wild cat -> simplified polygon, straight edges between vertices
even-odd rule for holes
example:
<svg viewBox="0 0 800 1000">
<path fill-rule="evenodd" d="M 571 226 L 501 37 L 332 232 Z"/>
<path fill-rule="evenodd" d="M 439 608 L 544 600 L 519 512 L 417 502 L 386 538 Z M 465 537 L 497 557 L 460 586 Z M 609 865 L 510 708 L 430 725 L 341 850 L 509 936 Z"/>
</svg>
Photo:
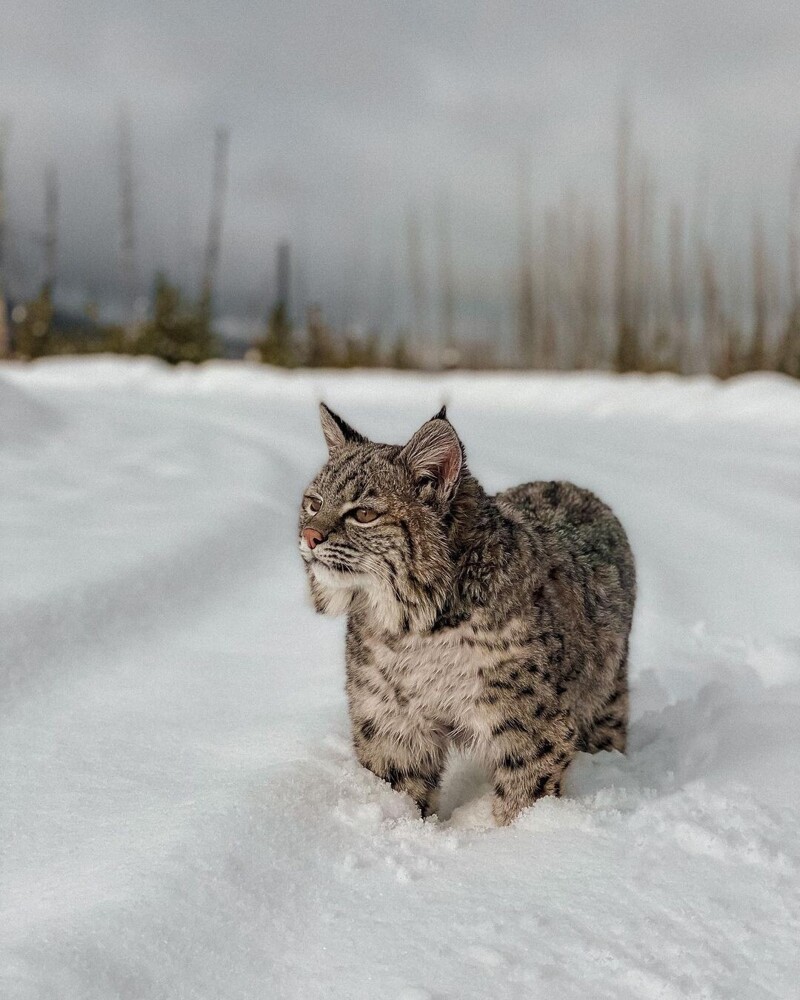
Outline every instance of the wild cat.
<svg viewBox="0 0 800 1000">
<path fill-rule="evenodd" d="M 305 492 L 300 517 L 300 546 L 315 607 L 321 613 L 347 615 L 346 683 L 354 748 L 361 763 L 396 788 L 411 794 L 425 816 L 434 811 L 448 748 L 453 744 L 476 750 L 493 774 L 493 814 L 498 824 L 507 824 L 543 795 L 560 795 L 563 772 L 579 750 L 625 749 L 628 712 L 627 652 L 635 595 L 635 565 L 625 532 L 611 510 L 590 492 L 567 482 L 534 482 L 489 497 L 468 470 L 463 446 L 443 408 L 402 446 L 370 442 L 322 403 L 320 416 L 330 458 Z"/>
</svg>

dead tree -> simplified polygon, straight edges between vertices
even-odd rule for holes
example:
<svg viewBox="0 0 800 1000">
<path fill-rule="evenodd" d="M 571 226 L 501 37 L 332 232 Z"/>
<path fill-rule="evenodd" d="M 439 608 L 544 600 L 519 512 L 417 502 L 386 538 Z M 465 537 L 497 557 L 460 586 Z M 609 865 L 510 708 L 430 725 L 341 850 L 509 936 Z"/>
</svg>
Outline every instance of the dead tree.
<svg viewBox="0 0 800 1000">
<path fill-rule="evenodd" d="M 427 293 L 422 260 L 422 242 L 418 215 L 414 208 L 409 208 L 406 221 L 407 252 L 414 323 L 414 351 L 423 361 L 426 367 L 431 363 L 428 357 L 426 330 L 428 313 Z"/>
<path fill-rule="evenodd" d="M 4 118 L 0 122 L 0 359 L 9 353 L 11 348 L 6 295 L 6 211 L 5 188 L 5 155 L 8 131 L 8 122 Z"/>
<path fill-rule="evenodd" d="M 447 190 L 440 191 L 437 203 L 438 259 L 441 316 L 439 345 L 444 345 L 439 358 L 440 366 L 449 367 L 455 364 L 458 356 L 455 327 L 456 299 L 451 224 L 450 203 Z"/>
<path fill-rule="evenodd" d="M 561 332 L 560 355 L 560 365 L 568 369 L 577 367 L 578 343 L 581 336 L 581 256 L 579 230 L 579 201 L 574 191 L 568 189 L 562 196 L 559 216 L 562 220 L 560 237 L 561 309 L 563 320 Z"/>
<path fill-rule="evenodd" d="M 799 147 L 793 166 L 790 183 L 790 200 L 788 230 L 789 298 L 789 310 L 777 360 L 779 369 L 796 377 L 800 377 L 800 149 Z"/>
<path fill-rule="evenodd" d="M 228 172 L 229 134 L 225 127 L 218 127 L 215 133 L 213 177 L 207 239 L 206 244 L 200 301 L 201 311 L 206 320 L 210 322 L 213 306 L 213 298 L 219 263 Z"/>
<path fill-rule="evenodd" d="M 533 274 L 533 248 L 530 165 L 528 155 L 524 151 L 519 154 L 517 184 L 517 214 L 519 231 L 518 260 L 517 307 L 517 334 L 519 363 L 524 368 L 534 368 L 538 360 L 535 325 Z"/>
<path fill-rule="evenodd" d="M 628 109 L 623 107 L 619 118 L 617 142 L 616 185 L 616 244 L 615 289 L 616 334 L 615 367 L 617 371 L 624 372 L 639 369 L 638 333 L 634 326 L 630 305 L 631 263 L 630 178 L 631 124 Z"/>
<path fill-rule="evenodd" d="M 720 322 L 720 296 L 715 264 L 712 251 L 708 244 L 704 243 L 701 252 L 702 311 L 703 323 L 703 336 L 704 348 L 708 367 L 710 371 L 717 371 L 718 359 L 717 347 L 719 338 Z"/>
<path fill-rule="evenodd" d="M 750 370 L 759 370 L 765 367 L 767 334 L 769 315 L 768 264 L 762 218 L 756 214 L 753 224 L 752 259 L 753 291 L 753 327 L 750 347 L 749 366 Z"/>
<path fill-rule="evenodd" d="M 654 219 L 654 188 L 647 159 L 642 155 L 639 163 L 636 199 L 636 217 L 634 251 L 631 266 L 633 286 L 629 301 L 630 325 L 634 340 L 633 358 L 636 362 L 635 368 L 652 370 L 655 365 L 653 354 L 652 327 L 654 292 L 653 241 Z"/>
<path fill-rule="evenodd" d="M 134 188 L 132 158 L 132 146 L 130 116 L 127 104 L 123 104 L 120 108 L 118 121 L 119 217 L 119 232 L 120 264 L 125 304 L 124 326 L 128 331 L 128 336 L 132 336 L 136 320 L 137 277 L 136 270 L 134 207 Z"/>
<path fill-rule="evenodd" d="M 588 206 L 584 212 L 579 281 L 579 328 L 576 355 L 576 368 L 587 369 L 594 367 L 599 360 L 597 347 L 599 336 L 600 314 L 600 249 L 595 212 Z"/>
<path fill-rule="evenodd" d="M 675 203 L 670 210 L 669 233 L 669 294 L 672 344 L 672 361 L 677 372 L 686 373 L 688 366 L 688 320 L 684 250 L 684 223 L 682 209 Z"/>
<path fill-rule="evenodd" d="M 57 271 L 58 231 L 59 192 L 58 185 L 58 175 L 55 166 L 49 165 L 46 170 L 45 177 L 45 285 L 52 297 L 54 293 Z"/>
<path fill-rule="evenodd" d="M 560 306 L 562 298 L 559 258 L 560 250 L 560 223 L 558 211 L 552 208 L 545 214 L 545 253 L 544 276 L 544 318 L 538 365 L 546 370 L 556 367 L 560 326 Z"/>
</svg>

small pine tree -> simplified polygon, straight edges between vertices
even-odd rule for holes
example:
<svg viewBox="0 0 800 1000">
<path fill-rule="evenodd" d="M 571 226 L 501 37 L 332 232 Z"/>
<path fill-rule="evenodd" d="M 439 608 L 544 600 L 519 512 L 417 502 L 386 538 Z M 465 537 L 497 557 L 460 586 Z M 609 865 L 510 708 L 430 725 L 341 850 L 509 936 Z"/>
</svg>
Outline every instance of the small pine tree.
<svg viewBox="0 0 800 1000">
<path fill-rule="evenodd" d="M 14 334 L 15 352 L 17 356 L 26 359 L 34 359 L 53 353 L 53 307 L 51 289 L 49 283 L 45 283 L 37 297 L 26 304 L 24 311 L 24 317 L 15 327 Z"/>
<path fill-rule="evenodd" d="M 413 360 L 407 344 L 407 337 L 404 332 L 400 332 L 397 336 L 391 350 L 389 358 L 389 367 L 400 370 L 407 370 L 414 367 Z"/>
<path fill-rule="evenodd" d="M 335 367 L 340 363 L 329 329 L 325 323 L 321 309 L 315 306 L 309 310 L 307 319 L 308 347 L 306 359 L 306 364 L 311 367 Z"/>
<path fill-rule="evenodd" d="M 183 302 L 179 289 L 170 283 L 162 273 L 156 277 L 152 319 L 140 328 L 130 346 L 131 354 L 149 354 L 160 358 L 172 364 L 183 362 L 199 363 L 215 356 L 216 352 L 207 309 L 191 309 Z"/>
<path fill-rule="evenodd" d="M 293 341 L 292 330 L 287 318 L 285 303 L 279 301 L 273 309 L 269 321 L 267 335 L 263 340 L 256 344 L 263 363 L 287 367 L 294 367 L 297 363 L 297 357 Z"/>
</svg>

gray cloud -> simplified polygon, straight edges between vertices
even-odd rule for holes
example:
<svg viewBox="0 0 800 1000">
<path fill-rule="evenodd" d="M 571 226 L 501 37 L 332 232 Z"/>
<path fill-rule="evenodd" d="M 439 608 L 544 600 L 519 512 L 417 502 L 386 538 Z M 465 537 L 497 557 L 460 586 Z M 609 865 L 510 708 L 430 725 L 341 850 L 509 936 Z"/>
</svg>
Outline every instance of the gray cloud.
<svg viewBox="0 0 800 1000">
<path fill-rule="evenodd" d="M 0 44 L 0 112 L 13 120 L 6 170 L 13 245 L 12 277 L 20 285 L 38 281 L 45 165 L 56 161 L 61 178 L 60 291 L 67 300 L 93 295 L 112 303 L 118 291 L 115 123 L 119 100 L 129 101 L 133 128 L 138 257 L 143 286 L 155 264 L 196 288 L 205 236 L 214 126 L 224 122 L 231 130 L 231 172 L 219 290 L 222 309 L 230 313 L 264 310 L 276 240 L 291 235 L 299 255 L 306 294 L 344 312 L 363 312 L 387 284 L 401 313 L 407 300 L 403 227 L 409 205 L 418 205 L 428 259 L 434 260 L 432 207 L 441 189 L 449 191 L 457 264 L 463 285 L 481 284 L 502 299 L 515 253 L 514 156 L 521 145 L 530 148 L 537 211 L 557 202 L 568 188 L 608 211 L 613 188 L 614 125 L 621 94 L 634 106 L 638 144 L 649 152 L 660 201 L 694 199 L 699 175 L 708 177 L 709 220 L 732 240 L 761 205 L 774 240 L 783 239 L 788 173 L 800 135 L 800 8 L 790 3 L 703 2 L 437 3 L 314 2 L 273 3 L 77 2 L 57 8 L 43 0 L 15 0 L 5 6 Z"/>
</svg>

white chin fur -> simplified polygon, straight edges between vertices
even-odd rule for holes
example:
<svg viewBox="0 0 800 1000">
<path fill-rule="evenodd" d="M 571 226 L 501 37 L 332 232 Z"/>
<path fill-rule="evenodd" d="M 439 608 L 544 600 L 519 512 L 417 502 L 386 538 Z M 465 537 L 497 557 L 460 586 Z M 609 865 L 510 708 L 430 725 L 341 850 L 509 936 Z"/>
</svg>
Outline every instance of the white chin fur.
<svg viewBox="0 0 800 1000">
<path fill-rule="evenodd" d="M 311 567 L 317 581 L 322 586 L 326 588 L 353 590 L 357 586 L 361 579 L 360 574 L 345 573 L 331 569 L 316 559 Z"/>
<path fill-rule="evenodd" d="M 344 614 L 351 610 L 351 602 L 356 592 L 374 617 L 377 623 L 389 632 L 395 632 L 399 630 L 403 617 L 403 611 L 391 587 L 384 581 L 363 573 L 348 574 L 335 571 L 315 560 L 311 568 L 326 605 L 325 612 L 331 615 Z"/>
<path fill-rule="evenodd" d="M 315 560 L 310 568 L 313 574 L 316 585 L 324 604 L 324 613 L 335 616 L 346 614 L 349 610 L 354 591 L 357 586 L 358 578 L 352 574 L 347 574 L 335 571 Z"/>
</svg>

